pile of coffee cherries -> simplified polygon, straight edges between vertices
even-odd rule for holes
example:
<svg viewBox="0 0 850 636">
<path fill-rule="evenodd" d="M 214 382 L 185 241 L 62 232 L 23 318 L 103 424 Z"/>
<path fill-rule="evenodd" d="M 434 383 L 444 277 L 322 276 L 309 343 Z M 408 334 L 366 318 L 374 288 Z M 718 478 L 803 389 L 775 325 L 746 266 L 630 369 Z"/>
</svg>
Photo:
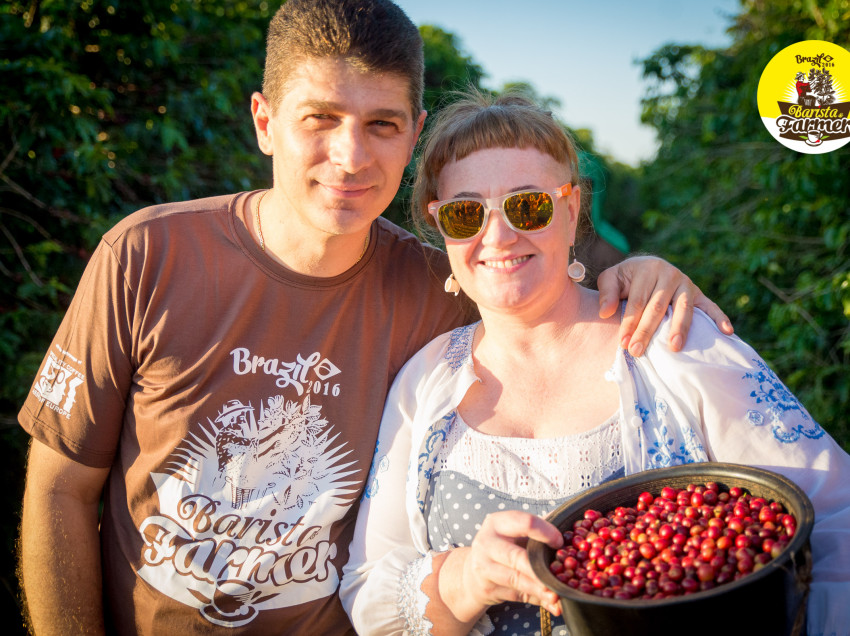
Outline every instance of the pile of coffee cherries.
<svg viewBox="0 0 850 636">
<path fill-rule="evenodd" d="M 797 520 L 781 503 L 750 495 L 738 486 L 722 490 L 714 481 L 700 485 L 689 484 L 684 490 L 665 486 L 658 496 L 643 491 L 633 507 L 619 507 L 604 514 L 591 508 L 563 534 L 565 542 L 550 565 L 550 571 L 563 583 L 582 592 L 615 599 L 662 599 L 707 590 L 738 579 L 763 567 L 782 552 L 796 532 Z"/>
</svg>

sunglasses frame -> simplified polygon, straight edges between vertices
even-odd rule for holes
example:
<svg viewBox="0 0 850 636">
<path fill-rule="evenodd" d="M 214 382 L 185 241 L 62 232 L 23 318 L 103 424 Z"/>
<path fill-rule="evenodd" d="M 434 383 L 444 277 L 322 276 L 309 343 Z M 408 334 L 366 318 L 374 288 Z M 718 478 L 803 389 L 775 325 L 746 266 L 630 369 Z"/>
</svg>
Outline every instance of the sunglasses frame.
<svg viewBox="0 0 850 636">
<path fill-rule="evenodd" d="M 525 230 L 518 228 L 509 220 L 504 204 L 508 199 L 514 196 L 527 193 L 548 194 L 553 198 L 553 211 L 552 218 L 554 218 L 554 204 L 556 200 L 570 195 L 574 190 L 579 192 L 579 186 L 567 183 L 553 191 L 549 191 L 538 189 L 530 189 L 511 192 L 501 196 L 492 198 L 460 197 L 444 200 L 436 200 L 428 203 L 428 211 L 434 218 L 437 228 L 446 241 L 451 241 L 455 243 L 461 243 L 468 242 L 478 237 L 487 225 L 491 210 L 499 210 L 507 227 L 520 234 L 532 234 L 544 231 L 551 226 L 551 221 L 544 227 L 534 230 Z M 484 207 L 484 214 L 481 226 L 475 234 L 466 238 L 455 238 L 448 236 L 440 221 L 439 211 L 442 206 L 452 202 L 469 201 L 481 203 Z"/>
</svg>

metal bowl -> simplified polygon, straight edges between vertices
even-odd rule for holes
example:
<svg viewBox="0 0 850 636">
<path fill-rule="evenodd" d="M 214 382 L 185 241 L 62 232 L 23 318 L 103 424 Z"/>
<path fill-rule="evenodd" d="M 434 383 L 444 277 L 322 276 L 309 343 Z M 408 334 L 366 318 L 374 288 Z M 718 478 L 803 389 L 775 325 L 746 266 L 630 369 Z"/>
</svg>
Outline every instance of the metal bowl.
<svg viewBox="0 0 850 636">
<path fill-rule="evenodd" d="M 781 502 L 797 519 L 797 530 L 788 547 L 778 556 L 762 568 L 738 580 L 723 584 L 713 589 L 661 600 L 620 600 L 599 597 L 576 590 L 559 581 L 548 569 L 555 556 L 555 550 L 540 542 L 529 540 L 528 549 L 531 566 L 544 584 L 559 595 L 563 619 L 571 636 L 711 636 L 736 634 L 781 636 L 805 634 L 805 609 L 811 572 L 810 536 L 814 523 L 814 509 L 808 497 L 795 483 L 775 472 L 736 464 L 707 462 L 647 471 L 612 481 L 584 492 L 552 512 L 547 519 L 562 531 L 569 530 L 589 507 L 605 513 L 619 506 L 634 506 L 640 493 L 647 491 L 657 496 L 665 485 L 681 489 L 692 483 L 717 482 L 723 490 L 738 485 L 754 496 Z"/>
</svg>

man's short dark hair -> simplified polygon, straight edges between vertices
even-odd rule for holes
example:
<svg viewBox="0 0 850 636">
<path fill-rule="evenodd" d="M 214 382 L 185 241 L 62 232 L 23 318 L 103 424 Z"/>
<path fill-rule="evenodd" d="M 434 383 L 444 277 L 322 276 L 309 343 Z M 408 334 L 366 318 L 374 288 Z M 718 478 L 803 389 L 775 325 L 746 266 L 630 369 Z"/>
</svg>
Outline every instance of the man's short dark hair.
<svg viewBox="0 0 850 636">
<path fill-rule="evenodd" d="M 301 62 L 311 59 L 319 59 L 328 57 L 342 59 L 363 72 L 394 73 L 408 80 L 411 108 L 415 121 L 422 108 L 424 73 L 423 43 L 418 29 L 398 6 L 388 0 L 288 0 L 276 13 L 269 25 L 263 86 L 263 94 L 275 110 L 286 92 L 286 83 Z"/>
</svg>

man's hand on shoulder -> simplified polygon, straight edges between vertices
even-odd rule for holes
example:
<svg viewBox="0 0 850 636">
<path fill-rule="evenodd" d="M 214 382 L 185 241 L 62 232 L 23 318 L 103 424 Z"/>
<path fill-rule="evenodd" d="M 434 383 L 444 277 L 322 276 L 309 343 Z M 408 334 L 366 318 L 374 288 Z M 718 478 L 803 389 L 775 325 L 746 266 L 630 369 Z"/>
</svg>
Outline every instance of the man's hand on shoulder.
<svg viewBox="0 0 850 636">
<path fill-rule="evenodd" d="M 602 318 L 610 317 L 617 309 L 621 299 L 628 299 L 619 334 L 621 346 L 634 356 L 642 355 L 670 305 L 674 308 L 668 344 L 672 351 L 680 351 L 684 345 L 692 320 L 694 307 L 700 308 L 715 322 L 723 333 L 731 335 L 734 329 L 728 316 L 712 301 L 680 270 L 663 259 L 652 256 L 637 256 L 625 260 L 601 273 L 597 281 L 600 305 L 599 314 Z"/>
</svg>

